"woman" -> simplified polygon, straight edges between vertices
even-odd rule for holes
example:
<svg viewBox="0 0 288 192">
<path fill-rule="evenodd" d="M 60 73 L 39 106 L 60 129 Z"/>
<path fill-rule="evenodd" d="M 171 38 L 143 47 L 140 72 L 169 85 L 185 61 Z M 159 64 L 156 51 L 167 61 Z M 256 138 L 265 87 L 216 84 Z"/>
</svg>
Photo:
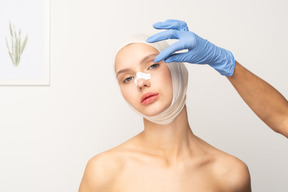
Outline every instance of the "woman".
<svg viewBox="0 0 288 192">
<path fill-rule="evenodd" d="M 215 148 L 193 134 L 187 119 L 187 109 L 185 104 L 188 73 L 183 63 L 166 63 L 162 61 L 154 62 L 157 55 L 169 45 L 165 42 L 149 43 L 145 41 L 147 37 L 140 35 L 129 40 L 122 45 L 115 58 L 115 72 L 122 95 L 132 108 L 143 117 L 144 127 L 142 132 L 125 142 L 114 148 L 99 154 L 89 160 L 78 192 L 99 192 L 103 191 L 132 192 L 164 191 L 169 192 L 213 191 L 230 192 L 251 192 L 249 171 L 246 165 L 240 160 Z"/>
</svg>

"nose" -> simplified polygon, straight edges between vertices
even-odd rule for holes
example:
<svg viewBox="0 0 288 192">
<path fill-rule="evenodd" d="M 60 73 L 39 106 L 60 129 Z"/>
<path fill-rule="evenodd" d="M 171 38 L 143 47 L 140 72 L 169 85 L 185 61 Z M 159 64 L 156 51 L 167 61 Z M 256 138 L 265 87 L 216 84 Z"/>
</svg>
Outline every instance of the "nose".
<svg viewBox="0 0 288 192">
<path fill-rule="evenodd" d="M 149 80 L 141 79 L 143 78 L 137 80 L 137 87 L 141 90 L 145 87 L 150 87 L 151 85 L 150 81 Z"/>
<path fill-rule="evenodd" d="M 146 87 L 150 87 L 150 81 L 148 81 L 150 78 L 150 74 L 148 73 L 137 72 L 136 75 L 134 82 L 139 89 L 143 89 L 146 85 Z"/>
</svg>

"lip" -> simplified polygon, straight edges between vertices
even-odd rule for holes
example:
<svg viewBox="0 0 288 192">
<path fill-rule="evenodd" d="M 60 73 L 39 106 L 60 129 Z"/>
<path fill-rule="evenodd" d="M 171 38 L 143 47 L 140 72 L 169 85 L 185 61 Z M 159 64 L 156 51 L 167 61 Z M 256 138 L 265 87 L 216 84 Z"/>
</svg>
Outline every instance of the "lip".
<svg viewBox="0 0 288 192">
<path fill-rule="evenodd" d="M 159 94 L 157 93 L 153 93 L 149 92 L 149 93 L 144 94 L 141 99 L 141 103 L 144 104 L 148 104 L 153 102 L 157 99 Z"/>
</svg>

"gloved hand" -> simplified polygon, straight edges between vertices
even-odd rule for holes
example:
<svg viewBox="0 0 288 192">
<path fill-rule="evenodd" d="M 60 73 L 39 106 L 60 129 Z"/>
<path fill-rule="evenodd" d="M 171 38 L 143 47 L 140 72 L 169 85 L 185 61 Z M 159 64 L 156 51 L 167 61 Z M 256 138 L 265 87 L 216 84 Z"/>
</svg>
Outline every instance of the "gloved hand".
<svg viewBox="0 0 288 192">
<path fill-rule="evenodd" d="M 233 54 L 229 51 L 222 48 L 218 47 L 211 43 L 209 41 L 198 36 L 194 33 L 189 31 L 187 25 L 184 21 L 174 20 L 169 19 L 164 22 L 159 22 L 154 24 L 153 27 L 157 29 L 169 29 L 166 31 L 160 32 L 156 34 L 149 37 L 146 41 L 149 43 L 170 39 L 180 39 L 175 43 L 174 43 L 161 52 L 155 59 L 155 62 L 158 62 L 164 59 L 164 62 L 168 63 L 171 62 L 186 62 L 196 64 L 208 64 L 215 69 L 222 75 L 228 76 L 232 76 L 234 71 L 235 65 L 235 60 Z M 173 53 L 184 49 L 188 49 L 188 52 L 182 53 Z"/>
</svg>

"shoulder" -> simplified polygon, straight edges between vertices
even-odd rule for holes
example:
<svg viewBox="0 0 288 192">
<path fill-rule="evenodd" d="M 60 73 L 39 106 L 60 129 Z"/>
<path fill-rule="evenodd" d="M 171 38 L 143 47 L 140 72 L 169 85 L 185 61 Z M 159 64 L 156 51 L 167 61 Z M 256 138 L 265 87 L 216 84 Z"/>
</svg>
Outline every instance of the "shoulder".
<svg viewBox="0 0 288 192">
<path fill-rule="evenodd" d="M 217 178 L 221 178 L 219 182 L 220 182 L 222 187 L 224 188 L 228 191 L 233 192 L 251 192 L 250 175 L 248 167 L 244 162 L 237 158 L 231 155 L 227 154 L 223 152 L 223 153 L 219 159 L 215 162 L 215 172 L 217 176 Z"/>
<path fill-rule="evenodd" d="M 106 151 L 96 155 L 90 159 L 87 163 L 82 180 L 80 185 L 79 192 L 90 192 L 95 191 L 99 192 L 104 191 L 108 191 L 115 179 L 115 177 L 119 172 L 121 168 L 121 161 L 118 160 L 120 159 L 118 156 L 113 150 L 110 150 Z"/>
<path fill-rule="evenodd" d="M 135 143 L 132 138 L 127 141 L 113 148 L 98 154 L 92 157 L 87 163 L 81 183 L 79 188 L 79 192 L 91 192 L 93 191 L 102 192 L 112 191 L 113 185 L 117 180 L 117 178 L 120 174 L 125 168 L 127 161 L 131 155 L 131 151 L 134 153 L 132 149 L 136 147 L 132 147 Z"/>
<path fill-rule="evenodd" d="M 229 154 L 212 146 L 207 143 L 200 139 L 200 141 L 202 141 L 203 145 L 206 146 L 206 151 L 208 154 L 210 161 L 211 170 L 214 177 L 217 181 L 217 182 L 222 189 L 221 191 L 238 192 L 251 192 L 250 175 L 248 167 L 245 163 L 236 157 Z"/>
</svg>

